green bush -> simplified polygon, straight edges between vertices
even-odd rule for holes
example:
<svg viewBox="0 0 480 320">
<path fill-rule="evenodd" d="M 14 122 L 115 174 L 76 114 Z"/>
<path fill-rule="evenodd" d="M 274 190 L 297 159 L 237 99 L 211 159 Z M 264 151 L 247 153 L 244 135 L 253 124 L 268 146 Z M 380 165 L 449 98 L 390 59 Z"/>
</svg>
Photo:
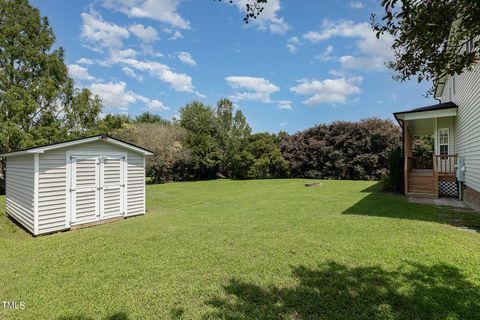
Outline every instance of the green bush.
<svg viewBox="0 0 480 320">
<path fill-rule="evenodd" d="M 387 164 L 388 172 L 384 175 L 382 177 L 380 181 L 383 190 L 386 191 L 399 193 L 403 193 L 404 187 L 404 161 L 402 149 L 400 146 L 393 148 L 388 152 L 387 160 Z"/>
</svg>

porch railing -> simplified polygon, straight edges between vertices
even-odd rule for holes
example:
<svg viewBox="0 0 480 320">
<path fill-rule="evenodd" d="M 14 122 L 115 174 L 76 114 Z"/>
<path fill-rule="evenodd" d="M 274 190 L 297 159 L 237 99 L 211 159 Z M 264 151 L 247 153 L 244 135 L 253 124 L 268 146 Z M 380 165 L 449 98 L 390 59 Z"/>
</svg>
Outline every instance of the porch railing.
<svg viewBox="0 0 480 320">
<path fill-rule="evenodd" d="M 412 168 L 415 169 L 433 169 L 433 161 L 434 161 L 432 156 L 427 156 L 429 157 L 412 157 Z"/>
<path fill-rule="evenodd" d="M 434 167 L 439 174 L 455 174 L 457 161 L 457 155 L 434 155 L 433 159 L 434 163 Z"/>
</svg>

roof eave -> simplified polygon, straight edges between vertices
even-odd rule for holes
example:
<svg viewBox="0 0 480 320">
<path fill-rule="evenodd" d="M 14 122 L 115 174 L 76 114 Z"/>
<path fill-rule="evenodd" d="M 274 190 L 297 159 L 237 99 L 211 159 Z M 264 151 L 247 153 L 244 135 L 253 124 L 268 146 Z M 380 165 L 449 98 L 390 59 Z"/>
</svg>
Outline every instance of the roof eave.
<svg viewBox="0 0 480 320">
<path fill-rule="evenodd" d="M 97 136 L 88 137 L 80 139 L 69 141 L 57 143 L 53 144 L 30 149 L 13 152 L 8 153 L 0 154 L 0 158 L 4 158 L 8 157 L 25 155 L 30 154 L 44 153 L 46 151 L 62 148 L 70 146 L 92 142 L 99 140 L 103 140 L 115 145 L 118 145 L 126 149 L 136 152 L 141 153 L 146 156 L 150 156 L 154 153 L 149 150 L 145 149 L 106 135 L 95 135 Z"/>
</svg>

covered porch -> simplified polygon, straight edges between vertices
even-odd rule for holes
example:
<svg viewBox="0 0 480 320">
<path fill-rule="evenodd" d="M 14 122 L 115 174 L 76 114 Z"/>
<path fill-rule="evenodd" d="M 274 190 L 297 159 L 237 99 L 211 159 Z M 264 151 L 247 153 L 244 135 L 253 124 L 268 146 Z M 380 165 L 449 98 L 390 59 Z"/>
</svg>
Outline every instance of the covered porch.
<svg viewBox="0 0 480 320">
<path fill-rule="evenodd" d="M 406 195 L 436 198 L 441 196 L 458 197 L 459 193 L 456 177 L 457 157 L 455 150 L 455 124 L 458 107 L 453 103 L 449 102 L 396 113 L 394 115 L 401 126 L 403 131 L 404 169 L 404 190 Z"/>
</svg>

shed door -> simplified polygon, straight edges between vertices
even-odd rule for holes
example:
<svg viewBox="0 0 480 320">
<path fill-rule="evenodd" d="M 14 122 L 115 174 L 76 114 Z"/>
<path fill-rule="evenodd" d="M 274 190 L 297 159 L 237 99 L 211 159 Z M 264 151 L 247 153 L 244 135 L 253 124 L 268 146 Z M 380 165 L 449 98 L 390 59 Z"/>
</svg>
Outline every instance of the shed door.
<svg viewBox="0 0 480 320">
<path fill-rule="evenodd" d="M 100 210 L 101 214 L 101 218 L 107 218 L 124 214 L 125 183 L 124 164 L 125 156 L 121 155 L 107 155 L 102 157 L 101 172 L 101 206 Z"/>
<path fill-rule="evenodd" d="M 80 223 L 94 221 L 99 219 L 99 171 L 100 157 L 96 156 L 71 156 L 71 223 Z"/>
</svg>

